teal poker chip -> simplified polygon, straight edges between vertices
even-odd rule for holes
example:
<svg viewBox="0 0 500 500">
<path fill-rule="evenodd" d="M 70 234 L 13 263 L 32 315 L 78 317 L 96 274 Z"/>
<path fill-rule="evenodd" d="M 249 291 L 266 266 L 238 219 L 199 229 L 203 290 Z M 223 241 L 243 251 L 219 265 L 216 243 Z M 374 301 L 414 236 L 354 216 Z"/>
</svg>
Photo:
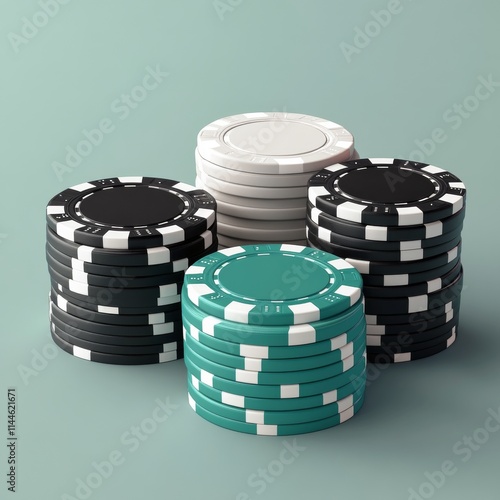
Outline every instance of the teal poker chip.
<svg viewBox="0 0 500 500">
<path fill-rule="evenodd" d="M 339 388 L 317 395 L 287 399 L 257 398 L 247 397 L 218 390 L 202 382 L 189 373 L 189 381 L 194 387 L 199 392 L 211 399 L 220 403 L 238 408 L 268 411 L 277 411 L 298 410 L 323 406 L 342 400 L 357 391 L 365 388 L 366 384 L 366 370 L 363 370 L 359 378 Z"/>
<path fill-rule="evenodd" d="M 189 403 L 192 408 L 199 416 L 212 423 L 224 428 L 244 433 L 257 435 L 276 436 L 292 435 L 309 433 L 327 429 L 345 422 L 353 417 L 361 408 L 364 402 L 364 398 L 359 399 L 354 405 L 342 412 L 321 420 L 316 420 L 311 422 L 296 424 L 273 425 L 267 424 L 255 424 L 238 421 L 217 415 L 198 403 L 188 394 Z"/>
<path fill-rule="evenodd" d="M 184 285 L 188 299 L 205 313 L 219 318 L 250 325 L 294 325 L 327 319 L 349 310 L 362 297 L 362 278 L 358 271 L 344 260 L 331 254 L 316 249 L 286 244 L 258 244 L 219 250 L 199 260 L 186 271 Z"/>
<path fill-rule="evenodd" d="M 317 381 L 343 373 L 347 371 L 354 366 L 356 362 L 362 358 L 366 350 L 364 345 L 357 350 L 353 355 L 336 363 L 330 365 L 312 369 L 289 372 L 259 372 L 237 369 L 225 366 L 211 361 L 200 356 L 191 349 L 189 345 L 185 345 L 184 356 L 189 359 L 199 367 L 222 378 L 229 380 L 251 384 L 273 385 L 288 384 L 298 384 Z"/>
<path fill-rule="evenodd" d="M 204 345 L 196 340 L 184 331 L 184 343 L 194 352 L 205 359 L 228 367 L 247 371 L 266 372 L 289 372 L 314 369 L 337 363 L 342 361 L 352 355 L 360 349 L 366 346 L 366 329 L 361 327 L 358 337 L 351 342 L 339 349 L 320 355 L 299 358 L 283 359 L 266 359 L 243 357 L 220 352 Z"/>
<path fill-rule="evenodd" d="M 334 317 L 314 322 L 287 326 L 281 325 L 270 326 L 262 325 L 249 325 L 219 318 L 203 312 L 191 303 L 184 288 L 181 297 L 181 302 L 183 318 L 197 329 L 215 338 L 236 343 L 263 346 L 296 346 L 315 343 L 331 339 L 343 334 L 355 326 L 364 316 L 364 302 L 360 300 L 348 310 Z"/>
<path fill-rule="evenodd" d="M 340 401 L 334 402 L 327 405 L 311 408 L 296 410 L 271 411 L 236 408 L 213 400 L 196 390 L 188 379 L 188 392 L 194 401 L 213 413 L 230 419 L 253 424 L 262 425 L 284 425 L 306 423 L 324 419 L 338 414 L 347 410 L 354 405 L 356 401 L 364 396 L 364 388 L 360 388 Z"/>
<path fill-rule="evenodd" d="M 278 399 L 284 399 L 299 398 L 318 395 L 338 389 L 348 384 L 352 384 L 357 386 L 365 383 L 366 356 L 364 354 L 361 359 L 355 363 L 352 356 L 353 367 L 340 374 L 328 376 L 328 378 L 313 382 L 300 384 L 294 384 L 258 385 L 241 382 L 232 381 L 218 376 L 197 366 L 191 358 L 185 357 L 184 359 L 188 372 L 193 376 L 207 385 L 216 389 L 238 395 L 248 397 Z"/>
<path fill-rule="evenodd" d="M 350 329 L 335 337 L 314 343 L 286 346 L 263 346 L 237 343 L 219 339 L 200 330 L 189 323 L 184 316 L 184 327 L 186 334 L 190 335 L 197 341 L 210 348 L 223 353 L 250 358 L 265 359 L 279 359 L 300 358 L 308 356 L 314 356 L 327 353 L 341 348 L 352 341 L 359 336 L 361 330 L 365 330 L 365 319 L 363 315 L 360 320 Z"/>
</svg>

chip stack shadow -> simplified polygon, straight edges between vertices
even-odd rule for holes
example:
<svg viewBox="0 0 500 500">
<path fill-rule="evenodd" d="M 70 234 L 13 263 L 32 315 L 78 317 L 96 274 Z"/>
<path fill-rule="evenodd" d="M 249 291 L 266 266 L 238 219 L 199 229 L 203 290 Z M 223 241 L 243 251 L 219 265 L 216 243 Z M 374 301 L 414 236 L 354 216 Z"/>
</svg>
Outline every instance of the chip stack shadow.
<svg viewBox="0 0 500 500">
<path fill-rule="evenodd" d="M 178 181 L 148 177 L 117 177 L 88 182 L 68 188 L 51 199 L 47 206 L 46 256 L 51 283 L 50 300 L 50 327 L 53 340 L 59 347 L 73 355 L 87 360 L 105 363 L 130 365 L 162 363 L 179 359 L 183 354 L 180 295 L 186 270 L 193 262 L 217 249 L 216 222 L 216 202 L 211 195 L 202 190 Z"/>
<path fill-rule="evenodd" d="M 256 243 L 279 243 L 306 244 L 305 223 L 308 179 L 315 173 L 329 165 L 357 157 L 352 134 L 340 125 L 324 119 L 301 114 L 276 112 L 257 112 L 221 118 L 204 127 L 198 134 L 195 156 L 197 176 L 196 185 L 211 193 L 218 202 L 218 218 L 217 229 L 221 248 Z"/>
<path fill-rule="evenodd" d="M 361 277 L 358 271 L 346 261 L 322 251 L 290 244 L 257 244 L 223 249 L 199 260 L 187 270 L 182 295 L 185 359 L 188 372 L 188 400 L 195 412 L 208 421 L 225 428 L 245 433 L 263 435 L 288 435 L 319 431 L 349 420 L 362 407 L 366 382 L 366 327 Z"/>
<path fill-rule="evenodd" d="M 459 319 L 460 297 L 463 284 L 463 270 L 461 262 L 462 231 L 465 214 L 466 189 L 463 183 L 453 174 L 436 166 L 399 159 L 382 158 L 378 159 L 362 159 L 340 163 L 326 168 L 311 178 L 308 185 L 307 236 L 309 245 L 337 255 L 344 258 L 358 269 L 363 276 L 367 326 L 367 361 L 382 363 L 404 362 L 428 357 L 445 350 L 455 342 Z"/>
</svg>

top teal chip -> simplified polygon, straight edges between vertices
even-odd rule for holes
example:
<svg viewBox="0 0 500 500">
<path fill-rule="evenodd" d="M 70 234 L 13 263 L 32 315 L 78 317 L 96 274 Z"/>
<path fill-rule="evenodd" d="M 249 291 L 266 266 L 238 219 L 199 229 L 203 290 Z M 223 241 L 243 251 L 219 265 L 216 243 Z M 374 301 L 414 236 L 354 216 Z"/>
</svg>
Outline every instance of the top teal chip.
<svg viewBox="0 0 500 500">
<path fill-rule="evenodd" d="M 224 319 L 251 325 L 292 325 L 312 322 L 331 318 L 349 309 L 360 299 L 362 292 L 362 278 L 358 271 L 343 259 L 316 249 L 286 244 L 257 244 L 220 250 L 199 260 L 186 271 L 184 286 L 188 299 L 205 313 Z"/>
</svg>

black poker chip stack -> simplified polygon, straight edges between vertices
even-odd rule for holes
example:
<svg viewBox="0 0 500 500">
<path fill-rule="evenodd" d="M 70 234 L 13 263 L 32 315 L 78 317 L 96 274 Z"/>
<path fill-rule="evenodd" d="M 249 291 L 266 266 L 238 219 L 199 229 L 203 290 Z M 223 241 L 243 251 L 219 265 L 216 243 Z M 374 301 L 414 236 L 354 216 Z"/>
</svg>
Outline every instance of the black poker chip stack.
<svg viewBox="0 0 500 500">
<path fill-rule="evenodd" d="M 145 177 L 120 177 L 87 182 L 67 189 L 52 198 L 47 206 L 47 227 L 46 256 L 51 283 L 50 298 L 50 327 L 53 340 L 62 349 L 78 357 L 97 362 L 117 364 L 150 364 L 172 361 L 182 357 L 183 351 L 180 297 L 185 270 L 198 259 L 216 250 L 218 246 L 216 234 L 216 201 L 207 192 L 177 181 Z"/>
<path fill-rule="evenodd" d="M 455 342 L 459 319 L 460 296 L 463 285 L 463 270 L 461 262 L 461 235 L 465 214 L 466 189 L 463 183 L 453 174 L 435 166 L 405 160 L 404 159 L 362 159 L 338 164 L 325 168 L 310 179 L 308 186 L 307 235 L 309 245 L 340 256 L 356 267 L 363 277 L 367 328 L 367 357 L 370 362 L 387 363 L 404 362 L 428 357 L 445 350 Z"/>
</svg>

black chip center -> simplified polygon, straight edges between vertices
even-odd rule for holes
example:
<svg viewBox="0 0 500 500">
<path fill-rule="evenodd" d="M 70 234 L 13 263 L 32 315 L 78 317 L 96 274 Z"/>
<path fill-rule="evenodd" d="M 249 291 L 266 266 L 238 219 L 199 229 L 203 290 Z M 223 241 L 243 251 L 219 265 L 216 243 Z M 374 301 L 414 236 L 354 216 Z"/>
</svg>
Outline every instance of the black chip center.
<svg viewBox="0 0 500 500">
<path fill-rule="evenodd" d="M 351 197 L 361 200 L 384 204 L 387 203 L 407 203 L 425 199 L 431 196 L 436 190 L 435 184 L 426 176 L 416 171 L 394 166 L 383 167 L 372 167 L 355 170 L 353 170 L 338 179 L 338 185 L 339 189 Z"/>
<path fill-rule="evenodd" d="M 178 217 L 183 211 L 185 207 L 183 201 L 177 196 L 165 190 L 143 186 L 118 186 L 110 189 L 102 189 L 91 194 L 81 201 L 80 210 L 84 217 L 96 222 L 103 224 L 122 227 L 153 226 Z"/>
</svg>

